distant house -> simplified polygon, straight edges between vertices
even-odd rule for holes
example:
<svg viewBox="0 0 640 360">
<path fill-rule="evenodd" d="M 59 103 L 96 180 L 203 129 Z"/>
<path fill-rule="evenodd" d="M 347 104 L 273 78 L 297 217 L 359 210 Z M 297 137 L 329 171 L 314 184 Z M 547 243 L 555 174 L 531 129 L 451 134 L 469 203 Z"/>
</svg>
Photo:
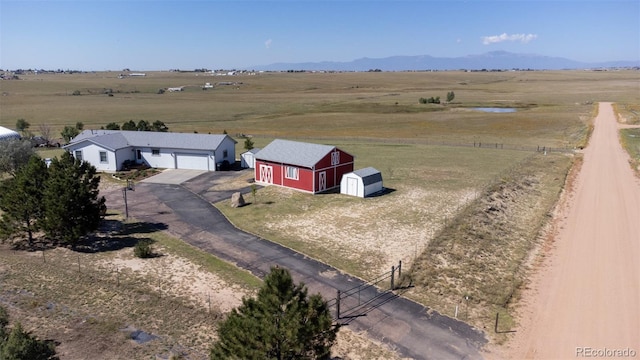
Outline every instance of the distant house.
<svg viewBox="0 0 640 360">
<path fill-rule="evenodd" d="M 4 127 L 0 126 L 0 140 L 19 139 L 21 138 L 20 134 L 17 132 Z"/>
<path fill-rule="evenodd" d="M 244 168 L 255 168 L 255 154 L 260 151 L 260 148 L 253 148 L 241 154 L 241 167 Z"/>
<path fill-rule="evenodd" d="M 188 133 L 151 132 L 143 131 L 95 130 L 85 130 L 63 147 L 77 158 L 87 161 L 93 165 L 100 171 L 117 171 L 122 169 L 125 162 L 143 164 L 156 168 L 191 169 L 213 171 L 235 163 L 235 147 L 236 141 L 227 135 L 215 135 Z"/>
<path fill-rule="evenodd" d="M 344 175 L 342 178 L 340 186 L 340 193 L 343 194 L 364 198 L 383 190 L 383 182 L 381 172 L 372 167 L 367 167 L 369 168 L 360 169 Z"/>
<path fill-rule="evenodd" d="M 254 155 L 255 159 L 255 179 L 257 184 L 264 185 L 277 185 L 311 193 L 320 193 L 338 187 L 343 175 L 353 171 L 354 163 L 353 156 L 333 146 L 276 139 Z"/>
<path fill-rule="evenodd" d="M 167 90 L 167 91 L 172 92 L 179 92 L 183 91 L 183 87 L 169 87 Z"/>
</svg>

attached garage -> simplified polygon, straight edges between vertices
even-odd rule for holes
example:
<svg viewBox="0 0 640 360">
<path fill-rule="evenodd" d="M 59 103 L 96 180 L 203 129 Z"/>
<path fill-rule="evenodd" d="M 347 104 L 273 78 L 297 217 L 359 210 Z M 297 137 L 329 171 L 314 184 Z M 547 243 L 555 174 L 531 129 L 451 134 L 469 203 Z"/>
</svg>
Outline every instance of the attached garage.
<svg viewBox="0 0 640 360">
<path fill-rule="evenodd" d="M 176 161 L 175 169 L 184 169 L 203 170 L 207 171 L 211 170 L 209 164 L 209 156 L 205 154 L 183 153 L 175 153 Z"/>
<path fill-rule="evenodd" d="M 364 198 L 383 190 L 383 183 L 381 173 L 373 167 L 369 167 L 363 169 L 357 170 L 353 172 L 345 174 L 342 178 L 340 185 L 340 192 L 343 194 Z"/>
</svg>

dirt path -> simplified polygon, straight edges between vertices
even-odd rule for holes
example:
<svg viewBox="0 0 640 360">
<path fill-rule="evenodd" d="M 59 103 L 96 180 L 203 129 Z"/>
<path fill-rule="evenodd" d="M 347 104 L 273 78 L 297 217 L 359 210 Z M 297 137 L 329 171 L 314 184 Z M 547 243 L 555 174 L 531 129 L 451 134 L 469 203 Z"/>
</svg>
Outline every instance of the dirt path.
<svg viewBox="0 0 640 360">
<path fill-rule="evenodd" d="M 550 255 L 524 295 L 524 307 L 521 312 L 520 325 L 505 354 L 492 354 L 500 358 L 527 359 L 572 359 L 584 357 L 631 358 L 640 357 L 640 182 L 633 174 L 628 162 L 628 156 L 619 144 L 616 118 L 610 103 L 600 103 L 593 134 L 584 156 L 584 162 L 565 207 L 561 209 L 554 246 Z"/>
</svg>

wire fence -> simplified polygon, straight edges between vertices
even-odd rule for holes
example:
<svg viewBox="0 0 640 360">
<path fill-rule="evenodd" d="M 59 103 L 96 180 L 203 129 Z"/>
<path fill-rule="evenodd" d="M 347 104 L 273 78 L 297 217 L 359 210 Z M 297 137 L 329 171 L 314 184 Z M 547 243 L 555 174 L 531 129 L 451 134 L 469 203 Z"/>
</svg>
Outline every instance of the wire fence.
<svg viewBox="0 0 640 360">
<path fill-rule="evenodd" d="M 369 312 L 398 297 L 394 291 L 407 289 L 396 286 L 400 284 L 402 262 L 399 262 L 398 266 L 392 266 L 391 270 L 381 274 L 375 278 L 365 282 L 362 282 L 352 288 L 344 290 L 337 289 L 336 297 L 331 299 L 327 302 L 329 307 L 335 307 L 335 313 L 334 320 L 342 325 L 347 324 L 359 317 L 364 316 Z"/>
<path fill-rule="evenodd" d="M 443 140 L 427 139 L 384 138 L 359 137 L 355 139 L 352 137 L 342 137 L 338 136 L 324 137 L 313 136 L 315 137 L 288 136 L 288 138 L 298 140 L 316 140 L 339 141 L 352 141 L 391 144 L 413 144 L 456 147 L 462 147 L 484 149 L 493 149 L 510 150 L 534 152 L 550 152 L 569 153 L 578 150 L 576 147 L 549 146 L 545 144 L 535 145 L 529 145 L 513 144 L 491 141 L 483 141 L 479 140 L 472 142 L 456 142 Z M 278 136 L 273 134 L 258 134 L 249 136 L 256 138 L 278 138 Z M 235 134 L 239 137 L 248 136 L 245 134 Z"/>
</svg>

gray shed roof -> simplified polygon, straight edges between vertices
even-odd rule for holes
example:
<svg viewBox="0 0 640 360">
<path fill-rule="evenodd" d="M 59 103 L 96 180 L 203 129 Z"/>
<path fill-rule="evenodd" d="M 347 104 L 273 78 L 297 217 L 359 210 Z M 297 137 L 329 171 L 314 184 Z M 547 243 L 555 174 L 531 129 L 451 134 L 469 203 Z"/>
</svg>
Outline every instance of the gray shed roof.
<svg viewBox="0 0 640 360">
<path fill-rule="evenodd" d="M 262 149 L 260 148 L 253 148 L 251 149 L 246 151 L 242 154 L 249 153 L 254 154 L 254 155 L 260 151 Z"/>
<path fill-rule="evenodd" d="M 315 165 L 335 148 L 335 146 L 308 143 L 286 140 L 276 139 L 261 150 L 255 156 L 256 159 L 311 168 Z"/>
<path fill-rule="evenodd" d="M 185 133 L 156 132 L 142 131 L 97 130 L 85 130 L 71 141 L 66 147 L 86 140 L 111 150 L 115 150 L 131 146 L 141 147 L 169 148 L 195 150 L 216 150 L 226 137 L 236 142 L 227 135 L 213 135 L 207 134 Z"/>
<path fill-rule="evenodd" d="M 382 177 L 380 171 L 372 167 L 368 167 L 366 168 L 360 169 L 353 172 L 353 173 L 361 178 L 362 178 L 363 182 L 365 186 L 368 185 L 378 182 L 382 182 Z"/>
</svg>

